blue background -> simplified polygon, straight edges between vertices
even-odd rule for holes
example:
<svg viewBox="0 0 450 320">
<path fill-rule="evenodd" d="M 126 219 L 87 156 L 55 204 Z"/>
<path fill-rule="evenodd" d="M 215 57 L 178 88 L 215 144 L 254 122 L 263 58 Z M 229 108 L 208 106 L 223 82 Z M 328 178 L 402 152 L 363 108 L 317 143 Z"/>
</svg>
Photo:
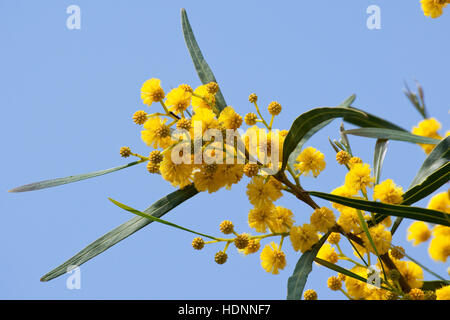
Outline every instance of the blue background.
<svg viewBox="0 0 450 320">
<path fill-rule="evenodd" d="M 181 83 L 200 84 L 185 46 L 180 26 L 180 8 L 186 7 L 193 28 L 206 59 L 213 69 L 228 103 L 242 114 L 253 111 L 247 99 L 250 93 L 257 92 L 263 107 L 275 99 L 285 107 L 275 123 L 279 129 L 288 129 L 295 116 L 313 107 L 337 105 L 352 93 L 357 93 L 356 106 L 410 129 L 422 119 L 401 92 L 405 80 L 414 88 L 414 77 L 423 84 L 430 114 L 441 121 L 444 131 L 449 128 L 448 115 L 450 97 L 448 93 L 450 8 L 437 20 L 424 17 L 418 1 L 282 1 L 229 1 L 225 4 L 211 1 L 10 1 L 0 0 L 0 90 L 2 151 L 0 189 L 0 298 L 9 299 L 229 299 L 285 299 L 287 279 L 293 270 L 299 255 L 286 243 L 287 267 L 277 276 L 266 273 L 260 266 L 259 255 L 243 257 L 231 247 L 228 263 L 220 266 L 213 262 L 214 253 L 222 246 L 210 246 L 199 252 L 189 246 L 194 235 L 153 223 L 81 267 L 82 290 L 67 290 L 65 275 L 47 283 L 38 282 L 41 276 L 105 233 L 133 217 L 108 201 L 108 196 L 142 210 L 174 189 L 157 175 L 148 175 L 144 164 L 98 178 L 56 188 L 21 194 L 6 193 L 9 189 L 30 182 L 109 168 L 127 162 L 118 155 L 120 146 L 129 145 L 135 152 L 146 154 L 149 150 L 140 139 L 140 130 L 131 120 L 131 114 L 143 107 L 139 94 L 140 85 L 150 77 L 160 78 L 166 92 Z M 224 219 L 233 220 L 239 232 L 249 231 L 246 222 L 249 205 L 245 194 L 246 177 L 241 184 L 214 194 L 201 194 L 184 203 L 164 217 L 171 221 L 209 234 L 219 234 L 218 225 Z M 426 156 L 417 145 L 391 141 L 381 179 L 391 178 L 406 189 Z M 345 170 L 336 164 L 326 137 L 337 138 L 340 121 L 335 121 L 308 142 L 326 155 L 327 169 L 317 178 L 302 178 L 305 189 L 330 191 L 343 183 Z M 415 248 L 406 242 L 407 220 L 394 237 L 394 243 L 403 245 L 408 253 L 444 276 L 448 265 L 429 260 L 426 244 Z M 306 287 L 316 289 L 321 299 L 343 299 L 344 295 L 326 289 L 326 279 L 336 273 L 315 265 Z M 311 209 L 287 194 L 278 203 L 293 210 L 298 224 L 308 221 Z M 374 140 L 351 137 L 353 151 L 365 161 L 372 163 Z M 381 7 L 382 30 L 368 30 L 366 9 L 371 3 Z M 66 9 L 71 3 L 81 7 L 81 30 L 68 30 Z M 428 198 L 418 204 L 427 205 Z"/>
</svg>

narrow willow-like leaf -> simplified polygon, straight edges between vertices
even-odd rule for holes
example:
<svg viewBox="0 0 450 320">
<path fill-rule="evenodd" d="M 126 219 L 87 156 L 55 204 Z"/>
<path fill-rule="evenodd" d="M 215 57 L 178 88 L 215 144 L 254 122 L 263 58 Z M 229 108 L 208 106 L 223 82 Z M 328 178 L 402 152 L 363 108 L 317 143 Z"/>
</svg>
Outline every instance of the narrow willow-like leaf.
<svg viewBox="0 0 450 320">
<path fill-rule="evenodd" d="M 293 274 L 289 277 L 287 287 L 287 300 L 301 300 L 303 292 L 308 276 L 312 270 L 312 264 L 318 252 L 324 243 L 327 239 L 330 233 L 326 233 L 328 234 L 323 235 L 319 241 L 309 250 L 302 254 L 295 267 Z"/>
<path fill-rule="evenodd" d="M 374 154 L 374 161 L 373 165 L 374 167 L 374 171 L 375 183 L 378 184 L 380 179 L 381 173 L 381 171 L 385 157 L 387 150 L 388 144 L 388 140 L 382 139 L 378 139 L 376 142 Z"/>
<path fill-rule="evenodd" d="M 153 216 L 144 212 L 142 212 L 126 205 L 115 200 L 111 198 L 108 198 L 110 201 L 119 207 L 125 210 L 134 214 L 150 220 L 153 221 L 157 222 L 185 231 L 202 236 L 215 240 L 218 240 L 215 237 L 197 232 L 170 222 Z"/>
<path fill-rule="evenodd" d="M 340 104 L 337 106 L 342 107 L 351 107 L 351 106 L 355 100 L 357 95 L 353 94 L 350 96 Z"/>
<path fill-rule="evenodd" d="M 183 33 L 186 44 L 194 65 L 201 82 L 204 84 L 211 82 L 217 82 L 217 81 L 211 69 L 205 60 L 198 44 L 196 40 L 187 16 L 186 10 L 183 8 L 181 11 L 181 20 Z M 219 112 L 224 109 L 227 105 L 223 96 L 220 89 L 215 95 L 216 99 L 216 107 Z"/>
<path fill-rule="evenodd" d="M 67 272 L 70 266 L 79 266 L 93 258 L 116 244 L 152 222 L 152 221 L 146 218 L 139 217 L 135 217 L 114 229 L 92 243 L 65 262 L 42 277 L 40 281 L 49 281 Z M 162 198 L 149 207 L 143 212 L 159 218 L 180 204 L 197 194 L 198 192 L 192 184 L 180 190 L 173 192 Z"/>
<path fill-rule="evenodd" d="M 434 281 L 424 281 L 422 286 L 421 289 L 421 290 L 425 291 L 429 290 L 433 290 L 434 291 L 448 285 L 448 283 L 444 281 L 436 280 Z"/>
<path fill-rule="evenodd" d="M 450 215 L 443 212 L 417 207 L 401 205 L 396 205 L 367 200 L 344 197 L 321 192 L 309 191 L 310 195 L 314 196 L 350 207 L 370 212 L 413 219 L 426 222 L 450 226 Z"/>
<path fill-rule="evenodd" d="M 132 162 L 127 164 L 112 168 L 104 170 L 83 174 L 47 180 L 37 182 L 25 185 L 9 190 L 9 192 L 15 192 L 13 193 L 31 191 L 53 187 L 83 180 L 96 177 L 124 169 L 133 166 L 144 161 L 139 160 L 139 161 Z"/>
<path fill-rule="evenodd" d="M 347 134 L 364 137 L 381 139 L 390 140 L 404 141 L 413 143 L 432 144 L 437 145 L 440 141 L 440 140 L 422 136 L 417 135 L 404 131 L 390 129 L 384 128 L 374 128 L 366 127 L 364 128 L 346 130 L 345 133 Z"/>
<path fill-rule="evenodd" d="M 424 198 L 436 190 L 450 180 L 450 167 L 449 163 L 450 157 L 450 137 L 446 137 L 432 150 L 425 160 L 411 184 L 409 188 L 403 197 L 404 200 L 402 204 L 411 204 Z M 390 232 L 394 234 L 398 228 L 403 219 L 404 218 L 398 217 L 394 222 Z"/>
<path fill-rule="evenodd" d="M 360 117 L 356 114 L 348 114 L 344 115 L 343 119 L 347 122 L 362 127 L 370 127 L 385 128 L 403 131 L 408 132 L 400 127 L 388 121 L 371 114 L 360 109 L 353 107 L 349 108 L 356 111 L 364 112 L 366 115 L 366 117 Z"/>
</svg>

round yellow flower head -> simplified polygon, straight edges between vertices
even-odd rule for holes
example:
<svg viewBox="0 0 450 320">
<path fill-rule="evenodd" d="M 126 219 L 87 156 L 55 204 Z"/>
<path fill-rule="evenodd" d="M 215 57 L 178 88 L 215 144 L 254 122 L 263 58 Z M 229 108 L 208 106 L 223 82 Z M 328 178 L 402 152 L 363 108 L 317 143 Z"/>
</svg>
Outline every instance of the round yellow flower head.
<svg viewBox="0 0 450 320">
<path fill-rule="evenodd" d="M 300 173 L 306 176 L 311 172 L 315 178 L 320 174 L 320 172 L 324 170 L 326 166 L 326 162 L 324 160 L 324 154 L 312 147 L 308 147 L 302 151 L 299 155 L 296 160 L 297 163 L 294 164 L 294 168 L 300 171 Z"/>
<path fill-rule="evenodd" d="M 359 280 L 355 279 L 352 277 L 346 277 L 345 282 L 345 286 L 347 291 L 349 295 L 356 299 L 363 299 L 367 297 L 370 293 L 370 291 L 366 283 Z M 350 271 L 364 278 L 368 277 L 367 276 L 367 273 L 366 268 L 355 266 Z"/>
<path fill-rule="evenodd" d="M 183 84 L 179 85 L 179 88 L 182 89 L 187 92 L 192 93 L 193 91 L 192 87 L 190 85 L 186 84 Z"/>
<path fill-rule="evenodd" d="M 221 222 L 219 226 L 220 231 L 225 234 L 231 234 L 234 230 L 234 226 L 232 222 L 228 220 L 225 220 Z"/>
<path fill-rule="evenodd" d="M 397 187 L 391 179 L 387 179 L 374 187 L 374 191 L 373 198 L 375 200 L 379 200 L 382 202 L 390 204 L 400 204 L 403 200 L 402 195 L 404 190 L 400 187 Z"/>
<path fill-rule="evenodd" d="M 163 100 L 165 96 L 165 94 L 163 90 L 160 85 L 160 80 L 158 79 L 153 78 L 144 82 L 144 83 L 141 88 L 141 98 L 143 101 L 143 103 L 148 105 L 149 106 L 154 102 L 158 102 Z"/>
<path fill-rule="evenodd" d="M 331 191 L 331 194 L 346 197 L 350 197 L 354 196 L 357 192 L 355 189 L 351 188 L 349 188 L 345 185 L 343 185 Z M 344 205 L 332 202 L 332 207 L 340 211 L 349 207 L 344 206 Z"/>
<path fill-rule="evenodd" d="M 433 18 L 437 18 L 442 15 L 443 11 L 443 9 L 447 4 L 445 0 L 421 0 L 421 4 L 424 15 Z"/>
<path fill-rule="evenodd" d="M 327 283 L 328 288 L 334 291 L 340 290 L 342 286 L 342 282 L 341 281 L 338 277 L 333 276 L 328 278 Z"/>
<path fill-rule="evenodd" d="M 283 251 L 281 251 L 275 243 L 271 241 L 270 245 L 266 245 L 262 251 L 260 256 L 261 260 L 261 265 L 265 271 L 274 274 L 278 274 L 280 269 L 281 271 L 286 265 L 286 257 Z"/>
<path fill-rule="evenodd" d="M 423 300 L 425 299 L 425 295 L 423 291 L 421 289 L 417 288 L 413 288 L 409 293 L 411 300 Z"/>
<path fill-rule="evenodd" d="M 314 289 L 309 289 L 304 292 L 303 296 L 305 300 L 316 300 L 318 299 L 318 295 L 317 295 L 316 291 L 312 290 Z"/>
<path fill-rule="evenodd" d="M 362 230 L 360 225 L 360 221 L 357 213 L 355 209 L 351 208 L 341 209 L 341 213 L 337 221 L 337 222 L 347 234 L 352 231 L 358 233 Z"/>
<path fill-rule="evenodd" d="M 216 253 L 215 258 L 215 262 L 218 264 L 224 264 L 226 262 L 228 257 L 226 253 L 222 251 L 220 251 Z"/>
<path fill-rule="evenodd" d="M 257 177 L 253 177 L 249 184 L 247 185 L 247 189 L 246 193 L 248 196 L 250 203 L 256 207 L 266 206 L 272 203 L 281 197 L 282 195 L 281 191 L 277 188 L 271 183 L 266 182 L 264 178 L 260 176 L 255 176 Z"/>
<path fill-rule="evenodd" d="M 257 175 L 259 171 L 259 166 L 260 165 L 256 164 L 249 163 L 245 165 L 243 169 L 246 176 L 251 178 Z"/>
<path fill-rule="evenodd" d="M 164 157 L 163 161 L 160 164 L 160 169 L 161 175 L 165 181 L 169 181 L 172 185 L 176 187 L 178 186 L 180 189 L 190 184 L 191 182 L 191 178 L 193 167 L 190 165 L 182 163 L 181 164 L 177 164 L 173 162 L 170 155 Z"/>
<path fill-rule="evenodd" d="M 335 217 L 333 211 L 325 207 L 321 207 L 321 208 L 316 209 L 310 217 L 310 220 L 311 224 L 317 231 L 325 233 L 329 229 L 334 226 L 335 222 Z"/>
<path fill-rule="evenodd" d="M 389 250 L 389 254 L 391 258 L 398 260 L 400 260 L 404 258 L 405 254 L 405 250 L 403 247 L 399 246 L 396 246 Z"/>
<path fill-rule="evenodd" d="M 155 149 L 159 147 L 164 148 L 168 147 L 172 142 L 170 128 L 165 124 L 167 120 L 165 118 L 164 120 L 159 117 L 150 117 L 144 124 L 144 129 L 141 133 L 141 137 L 144 142 L 149 146 L 151 146 Z"/>
<path fill-rule="evenodd" d="M 348 163 L 351 158 L 351 156 L 348 152 L 341 150 L 336 155 L 336 160 L 339 164 L 344 165 Z"/>
<path fill-rule="evenodd" d="M 397 260 L 394 262 L 397 267 L 398 270 L 402 275 L 405 280 L 409 285 L 412 288 L 421 288 L 423 284 L 423 279 L 424 277 L 422 268 L 418 265 L 411 261 L 407 261 Z"/>
<path fill-rule="evenodd" d="M 236 248 L 240 249 L 244 249 L 248 246 L 249 242 L 249 235 L 244 233 L 239 235 L 234 239 L 234 243 L 236 247 Z"/>
<path fill-rule="evenodd" d="M 146 112 L 142 110 L 139 110 L 134 113 L 132 118 L 134 123 L 140 125 L 144 124 L 147 119 L 147 115 L 148 116 Z"/>
<path fill-rule="evenodd" d="M 171 111 L 176 114 L 180 114 L 188 108 L 191 102 L 191 93 L 187 91 L 182 88 L 178 87 L 173 89 L 167 94 L 167 98 L 165 102 L 166 106 L 169 107 L 169 111 Z"/>
<path fill-rule="evenodd" d="M 226 184 L 222 170 L 217 170 L 217 164 L 214 165 L 202 165 L 201 170 L 194 173 L 193 180 L 195 187 L 198 191 L 207 191 L 210 193 L 216 192 L 221 188 L 225 186 Z"/>
<path fill-rule="evenodd" d="M 270 114 L 275 116 L 279 114 L 281 114 L 280 113 L 282 109 L 281 105 L 278 102 L 274 101 L 270 103 L 268 107 L 268 110 Z"/>
<path fill-rule="evenodd" d="M 408 231 L 408 235 L 407 240 L 412 241 L 414 241 L 413 245 L 416 246 L 421 243 L 426 241 L 430 238 L 431 234 L 431 232 L 428 227 L 428 226 L 425 222 L 419 221 L 415 221 L 409 226 Z"/>
<path fill-rule="evenodd" d="M 329 236 L 327 240 L 330 244 L 338 244 L 340 240 L 341 237 L 339 233 L 335 232 L 332 232 Z"/>
<path fill-rule="evenodd" d="M 257 207 L 249 211 L 248 219 L 248 223 L 250 227 L 261 233 L 265 233 L 268 227 L 274 224 L 274 206 L 275 205 L 271 204 L 263 206 Z"/>
<path fill-rule="evenodd" d="M 429 202 L 427 208 L 430 209 L 439 211 L 444 212 L 448 214 L 450 214 L 450 200 L 449 193 L 447 192 L 441 192 L 432 197 Z"/>
<path fill-rule="evenodd" d="M 119 151 L 120 155 L 125 158 L 130 156 L 131 154 L 131 150 L 130 148 L 125 146 L 126 147 L 121 147 Z"/>
<path fill-rule="evenodd" d="M 371 175 L 371 170 L 369 164 L 354 164 L 351 169 L 346 175 L 345 180 L 345 186 L 350 189 L 358 191 L 361 190 L 365 193 L 367 188 L 373 187 L 374 179 Z"/>
<path fill-rule="evenodd" d="M 293 247 L 295 251 L 299 251 L 299 250 L 303 253 L 311 248 L 314 244 L 318 242 L 319 237 L 314 227 L 308 224 L 304 224 L 301 226 L 295 226 L 291 228 L 290 233 L 290 239 Z"/>
<path fill-rule="evenodd" d="M 330 244 L 326 243 L 320 248 L 320 249 L 317 255 L 318 258 L 329 262 L 334 264 L 338 262 L 338 256 L 334 249 Z"/>
<path fill-rule="evenodd" d="M 441 125 L 437 120 L 433 118 L 429 118 L 424 120 L 419 123 L 417 127 L 412 128 L 412 133 L 418 135 L 432 138 L 437 139 L 442 139 L 442 138 L 438 133 L 439 128 L 440 130 Z M 434 149 L 435 145 L 429 144 L 418 144 L 422 147 L 426 154 L 428 154 Z"/>
<path fill-rule="evenodd" d="M 341 273 L 338 273 L 338 274 L 337 278 L 341 281 L 345 281 L 346 277 L 347 276 Z"/>
<path fill-rule="evenodd" d="M 271 227 L 273 232 L 281 233 L 288 232 L 289 230 L 292 226 L 294 222 L 293 215 L 292 211 L 286 208 L 279 206 L 277 206 L 273 211 L 273 218 Z"/>
<path fill-rule="evenodd" d="M 432 259 L 437 261 L 446 262 L 448 257 L 450 256 L 450 235 L 440 234 L 439 234 L 434 237 L 430 243 L 428 250 L 429 254 Z"/>
<path fill-rule="evenodd" d="M 195 89 L 194 94 L 192 97 L 192 102 L 191 102 L 195 112 L 197 111 L 197 108 L 203 108 L 210 109 L 214 107 L 215 105 L 216 100 L 214 95 L 210 93 L 209 92 L 206 85 L 201 85 Z"/>
<path fill-rule="evenodd" d="M 257 101 L 258 97 L 257 96 L 255 93 L 251 93 L 253 94 L 250 94 L 249 98 L 249 102 L 252 103 L 258 102 Z"/>
<path fill-rule="evenodd" d="M 194 128 L 199 126 L 200 124 L 202 129 L 201 133 L 204 134 L 206 130 L 211 129 L 215 129 L 219 128 L 219 121 L 217 120 L 213 111 L 209 109 L 205 108 L 197 108 L 191 120 L 192 125 Z M 190 135 L 193 136 L 193 133 Z"/>
<path fill-rule="evenodd" d="M 250 240 L 249 240 L 248 244 L 244 250 L 244 254 L 246 255 L 250 254 L 255 253 L 260 250 L 260 240 L 258 239 L 252 239 Z"/>
<path fill-rule="evenodd" d="M 207 84 L 206 83 L 206 88 L 208 92 L 208 93 L 212 94 L 216 94 L 219 90 L 219 85 L 215 82 L 211 82 Z"/>
<path fill-rule="evenodd" d="M 176 125 L 177 129 L 181 130 L 185 130 L 189 131 L 191 129 L 192 125 L 191 120 L 184 118 L 182 118 L 178 120 Z"/>
<path fill-rule="evenodd" d="M 199 237 L 195 238 L 194 238 L 192 242 L 192 247 L 197 250 L 201 250 L 204 247 L 205 243 L 203 239 Z"/>
<path fill-rule="evenodd" d="M 152 174 L 157 173 L 161 172 L 160 171 L 160 165 L 156 163 L 154 163 L 150 161 L 147 164 L 147 168 L 148 172 Z"/>
<path fill-rule="evenodd" d="M 151 152 L 149 156 L 149 161 L 155 164 L 159 164 L 164 158 L 164 157 L 159 150 L 155 150 Z"/>
<path fill-rule="evenodd" d="M 391 244 L 392 234 L 381 224 L 379 224 L 370 228 L 369 232 L 377 251 L 380 255 L 384 254 L 388 252 Z M 365 248 L 369 251 L 375 254 L 376 253 L 370 241 L 365 233 L 362 236 Z"/>
<path fill-rule="evenodd" d="M 436 300 L 450 300 L 450 285 L 448 285 L 436 290 Z"/>
<path fill-rule="evenodd" d="M 256 120 L 258 119 L 257 115 L 254 113 L 247 113 L 244 118 L 245 123 L 250 126 L 252 126 L 256 124 Z"/>
<path fill-rule="evenodd" d="M 242 117 L 234 111 L 234 110 L 231 106 L 227 106 L 226 108 L 221 111 L 218 121 L 223 124 L 226 129 L 231 129 L 235 130 L 239 128 L 241 126 L 242 122 Z"/>
</svg>

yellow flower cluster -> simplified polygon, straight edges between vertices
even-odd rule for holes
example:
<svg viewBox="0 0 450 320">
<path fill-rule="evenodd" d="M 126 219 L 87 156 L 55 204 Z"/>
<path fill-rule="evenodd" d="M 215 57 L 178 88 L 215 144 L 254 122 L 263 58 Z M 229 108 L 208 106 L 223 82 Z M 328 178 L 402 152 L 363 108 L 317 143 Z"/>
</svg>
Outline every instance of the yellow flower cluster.
<svg viewBox="0 0 450 320">
<path fill-rule="evenodd" d="M 421 4 L 424 15 L 432 18 L 436 18 L 442 15 L 443 11 L 443 10 L 450 2 L 450 0 L 420 0 Z"/>
<path fill-rule="evenodd" d="M 443 139 L 443 137 L 439 135 L 438 131 L 441 127 L 441 125 L 437 120 L 433 118 L 429 118 L 419 122 L 418 126 L 412 129 L 412 133 L 421 136 L 423 136 L 436 139 Z M 428 154 L 434 149 L 435 145 L 429 144 L 419 144 L 422 148 L 426 154 Z"/>
</svg>

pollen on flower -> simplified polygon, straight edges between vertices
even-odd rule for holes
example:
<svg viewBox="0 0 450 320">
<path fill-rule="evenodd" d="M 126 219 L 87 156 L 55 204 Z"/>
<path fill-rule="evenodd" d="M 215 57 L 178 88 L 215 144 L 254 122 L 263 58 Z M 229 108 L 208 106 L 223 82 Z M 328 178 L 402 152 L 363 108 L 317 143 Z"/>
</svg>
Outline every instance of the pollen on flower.
<svg viewBox="0 0 450 320">
<path fill-rule="evenodd" d="M 141 88 L 141 98 L 143 101 L 143 103 L 148 105 L 149 106 L 154 102 L 158 102 L 163 100 L 165 96 L 165 94 L 163 90 L 160 85 L 160 80 L 158 79 L 153 78 L 144 82 L 144 83 Z"/>
<path fill-rule="evenodd" d="M 279 114 L 281 114 L 280 113 L 282 109 L 281 104 L 275 101 L 272 101 L 268 106 L 268 110 L 270 114 L 275 116 Z"/>
<path fill-rule="evenodd" d="M 234 243 L 236 247 L 236 248 L 240 249 L 244 249 L 248 246 L 249 242 L 249 235 L 244 233 L 239 235 L 234 239 Z"/>
<path fill-rule="evenodd" d="M 315 290 L 311 289 L 309 289 L 304 292 L 303 296 L 305 300 L 317 300 L 318 298 L 318 296 Z"/>
<path fill-rule="evenodd" d="M 270 245 L 266 245 L 262 251 L 260 256 L 261 260 L 261 265 L 265 271 L 274 274 L 278 274 L 280 269 L 281 271 L 286 265 L 286 258 L 284 252 L 280 250 L 278 246 L 273 242 L 271 242 Z"/>
<path fill-rule="evenodd" d="M 321 208 L 316 209 L 310 217 L 310 220 L 311 224 L 317 231 L 325 233 L 326 232 L 335 224 L 335 217 L 333 211 L 325 207 L 321 207 Z"/>
<path fill-rule="evenodd" d="M 274 221 L 274 204 L 267 204 L 269 205 L 264 205 L 250 210 L 248 216 L 248 223 L 250 227 L 261 233 L 265 233 L 268 227 L 270 228 Z"/>
<path fill-rule="evenodd" d="M 149 156 L 149 161 L 155 164 L 158 164 L 163 161 L 164 157 L 159 150 L 155 150 L 151 152 Z"/>
<path fill-rule="evenodd" d="M 125 158 L 130 156 L 131 154 L 131 150 L 130 148 L 125 146 L 126 147 L 121 147 L 119 152 L 121 156 Z"/>
<path fill-rule="evenodd" d="M 141 110 L 139 110 L 134 113 L 132 118 L 134 122 L 135 123 L 139 125 L 140 125 L 144 124 L 147 119 L 148 115 L 145 111 Z"/>
<path fill-rule="evenodd" d="M 256 119 L 257 121 L 258 117 L 255 113 L 247 113 L 244 118 L 245 123 L 250 126 L 252 126 L 256 124 Z"/>
<path fill-rule="evenodd" d="M 315 178 L 320 174 L 320 172 L 324 170 L 326 166 L 326 162 L 324 160 L 324 154 L 312 147 L 308 147 L 302 151 L 296 159 L 296 163 L 294 164 L 294 168 L 300 171 L 300 173 L 306 176 L 311 172 Z"/>
<path fill-rule="evenodd" d="M 204 247 L 205 243 L 203 239 L 199 237 L 195 238 L 194 238 L 192 242 L 192 247 L 197 250 L 201 250 Z"/>
<path fill-rule="evenodd" d="M 348 163 L 351 158 L 351 156 L 348 152 L 341 150 L 336 155 L 336 160 L 339 164 L 344 165 Z"/>
<path fill-rule="evenodd" d="M 338 277 L 333 276 L 328 278 L 327 283 L 328 288 L 334 291 L 340 290 L 342 286 L 342 282 L 341 281 Z"/>
</svg>

